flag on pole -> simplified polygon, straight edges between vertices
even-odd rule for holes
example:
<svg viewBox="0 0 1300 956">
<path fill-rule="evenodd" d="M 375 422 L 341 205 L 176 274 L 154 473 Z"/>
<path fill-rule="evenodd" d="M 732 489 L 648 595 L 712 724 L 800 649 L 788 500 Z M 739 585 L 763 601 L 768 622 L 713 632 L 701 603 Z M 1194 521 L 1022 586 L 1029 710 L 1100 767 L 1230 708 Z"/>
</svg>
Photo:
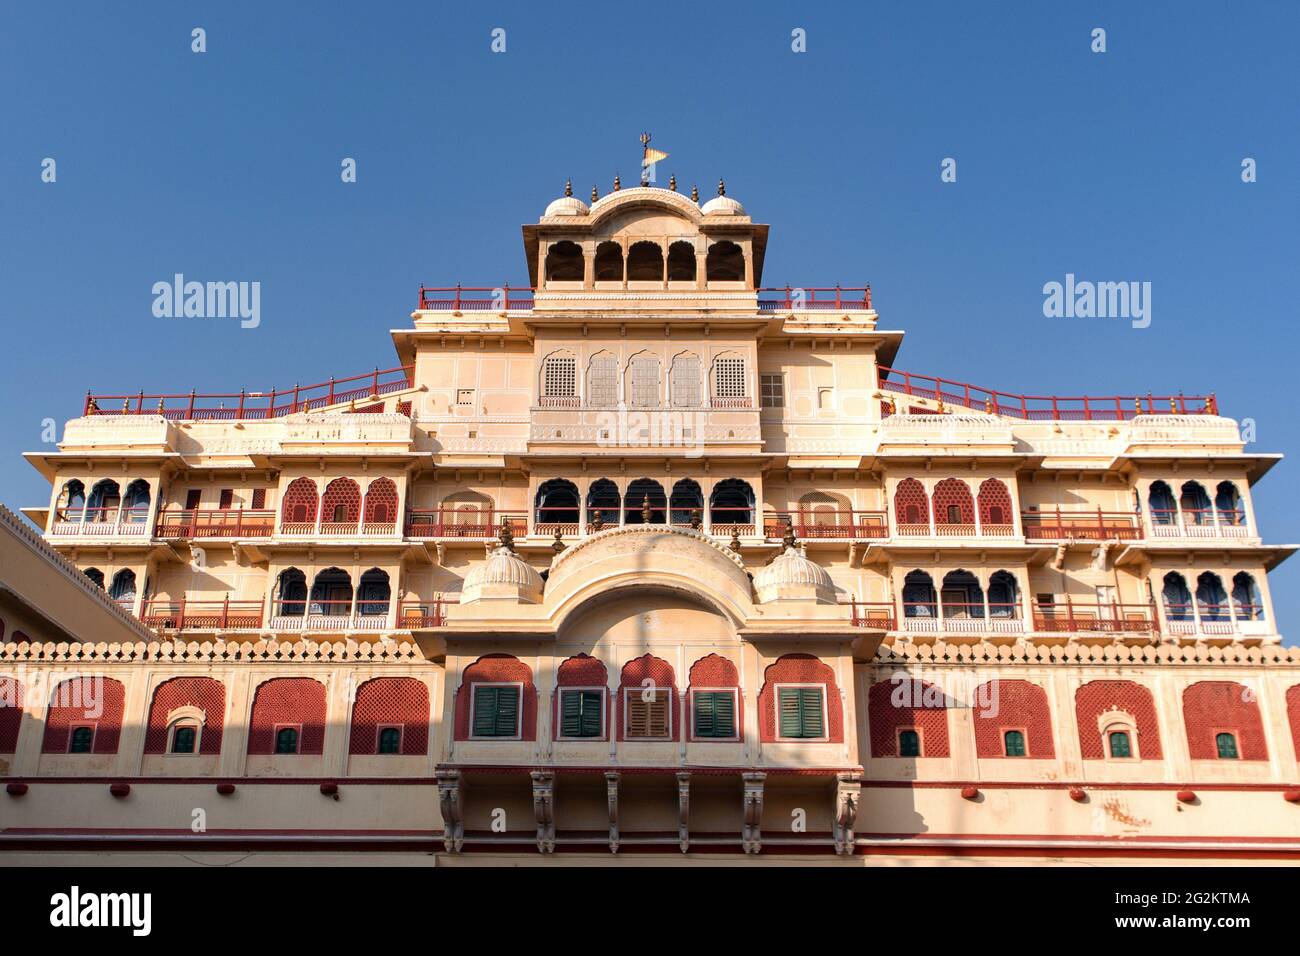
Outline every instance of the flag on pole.
<svg viewBox="0 0 1300 956">
<path fill-rule="evenodd" d="M 646 167 L 664 159 L 668 158 L 669 154 L 665 152 L 645 146 L 644 151 L 642 166 Z"/>
</svg>

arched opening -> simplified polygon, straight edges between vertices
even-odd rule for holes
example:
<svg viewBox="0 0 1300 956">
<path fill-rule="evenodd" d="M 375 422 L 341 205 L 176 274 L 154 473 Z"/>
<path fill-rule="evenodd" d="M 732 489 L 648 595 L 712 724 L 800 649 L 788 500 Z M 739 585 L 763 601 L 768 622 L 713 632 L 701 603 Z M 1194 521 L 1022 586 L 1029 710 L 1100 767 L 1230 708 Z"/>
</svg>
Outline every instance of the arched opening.
<svg viewBox="0 0 1300 956">
<path fill-rule="evenodd" d="M 657 243 L 646 241 L 639 241 L 632 244 L 628 252 L 627 267 L 627 277 L 629 281 L 651 281 L 662 282 L 664 278 L 664 262 L 662 249 Z"/>
<path fill-rule="evenodd" d="M 661 369 L 659 357 L 643 352 L 632 356 L 628 364 L 626 393 L 629 406 L 656 408 L 661 405 Z"/>
<path fill-rule="evenodd" d="M 360 617 L 381 618 L 387 619 L 391 594 L 389 575 L 381 569 L 372 568 L 361 574 L 357 598 L 357 612 Z"/>
<path fill-rule="evenodd" d="M 551 534 L 558 529 L 563 533 L 576 534 L 579 521 L 579 493 L 575 484 L 565 479 L 550 479 L 540 485 L 535 498 L 535 514 L 534 521 L 537 532 L 543 534 Z"/>
<path fill-rule="evenodd" d="M 1247 621 L 1264 621 L 1264 608 L 1260 590 L 1253 576 L 1246 572 L 1238 572 L 1233 578 L 1232 602 L 1237 619 Z"/>
<path fill-rule="evenodd" d="M 129 610 L 134 603 L 136 595 L 136 576 L 133 570 L 127 569 L 121 569 L 114 575 L 108 595 L 115 601 Z"/>
<path fill-rule="evenodd" d="M 902 592 L 904 618 L 935 619 L 938 613 L 936 595 L 933 580 L 929 574 L 920 570 L 913 570 L 906 575 Z"/>
<path fill-rule="evenodd" d="M 100 569 L 91 567 L 84 570 L 84 575 L 93 583 L 103 590 L 105 587 L 105 580 L 103 572 Z"/>
<path fill-rule="evenodd" d="M 714 534 L 753 534 L 755 496 L 752 488 L 747 481 L 731 478 L 719 482 L 714 488 L 710 498 L 710 526 Z"/>
<path fill-rule="evenodd" d="M 668 281 L 686 281 L 695 282 L 697 267 L 695 250 L 692 244 L 685 241 L 676 241 L 669 246 L 668 259 Z"/>
<path fill-rule="evenodd" d="M 275 745 L 274 752 L 278 755 L 296 755 L 299 751 L 299 734 L 297 729 L 293 727 L 282 727 L 275 731 Z"/>
<path fill-rule="evenodd" d="M 591 358 L 588 369 L 587 394 L 586 399 L 588 407 L 612 407 L 618 404 L 618 359 L 609 351 L 601 351 Z"/>
<path fill-rule="evenodd" d="M 1174 622 L 1192 622 L 1194 618 L 1191 593 L 1183 576 L 1175 572 L 1169 572 L 1163 579 L 1162 595 L 1167 619 Z"/>
<path fill-rule="evenodd" d="M 357 534 L 360 514 L 361 498 L 359 484 L 350 478 L 336 478 L 327 485 L 322 498 L 322 520 L 320 529 L 322 534 Z"/>
<path fill-rule="evenodd" d="M 73 479 L 65 483 L 59 497 L 56 514 L 56 520 L 71 522 L 81 522 L 86 504 L 84 485 L 80 480 Z"/>
<path fill-rule="evenodd" d="M 982 534 L 1011 534 L 1013 529 L 1012 505 L 1010 495 L 1006 486 L 1001 480 L 990 478 L 981 483 L 977 496 Z"/>
<path fill-rule="evenodd" d="M 674 485 L 671 493 L 669 506 L 671 524 L 678 526 L 691 526 L 696 523 L 703 524 L 703 495 L 699 485 L 694 479 L 680 479 Z"/>
<path fill-rule="evenodd" d="M 543 361 L 540 387 L 541 405 L 549 407 L 576 407 L 578 401 L 576 357 L 565 352 L 548 355 Z"/>
<path fill-rule="evenodd" d="M 838 537 L 852 527 L 852 511 L 849 501 L 843 496 L 820 491 L 805 493 L 798 501 L 797 533 L 803 537 Z"/>
<path fill-rule="evenodd" d="M 898 483 L 894 496 L 895 520 L 899 534 L 928 535 L 930 530 L 929 499 L 921 482 L 913 478 L 908 478 Z"/>
<path fill-rule="evenodd" d="M 123 521 L 135 524 L 142 524 L 146 522 L 149 510 L 151 497 L 149 483 L 142 479 L 135 479 L 127 486 L 123 502 Z"/>
<path fill-rule="evenodd" d="M 662 485 L 657 481 L 645 477 L 629 483 L 624 500 L 624 524 L 664 524 L 666 519 L 666 497 Z"/>
<path fill-rule="evenodd" d="M 1148 502 L 1151 524 L 1158 526 L 1171 526 L 1177 524 L 1177 506 L 1170 488 L 1164 481 L 1155 481 L 1150 487 L 1148 495 Z"/>
<path fill-rule="evenodd" d="M 117 521 L 121 503 L 120 488 L 116 481 L 105 479 L 95 484 L 91 491 L 87 507 L 86 523 L 99 524 L 113 524 Z"/>
<path fill-rule="evenodd" d="M 999 570 L 990 577 L 988 591 L 989 614 L 992 619 L 1018 619 L 1020 615 L 1020 596 L 1015 576 L 1006 570 Z"/>
<path fill-rule="evenodd" d="M 1204 526 L 1213 524 L 1213 513 L 1209 497 L 1205 489 L 1199 482 L 1193 481 L 1183 483 L 1179 505 L 1182 511 L 1184 526 Z"/>
<path fill-rule="evenodd" d="M 1197 579 L 1196 599 L 1201 621 L 1217 623 L 1231 621 L 1231 616 L 1227 594 L 1219 576 L 1211 572 L 1203 572 Z"/>
<path fill-rule="evenodd" d="M 1224 481 L 1219 483 L 1216 489 L 1215 504 L 1219 525 L 1223 527 L 1244 527 L 1246 522 L 1244 504 L 1236 485 L 1230 481 Z"/>
<path fill-rule="evenodd" d="M 984 620 L 984 592 L 977 578 L 970 572 L 964 569 L 957 569 L 944 576 L 941 594 L 941 601 L 945 622 L 968 620 Z"/>
<path fill-rule="evenodd" d="M 351 616 L 353 590 L 350 575 L 345 571 L 336 567 L 331 567 L 318 573 L 312 585 L 310 596 L 310 616 L 327 618 L 346 617 Z"/>
<path fill-rule="evenodd" d="M 483 493 L 467 490 L 453 493 L 444 498 L 438 511 L 433 515 L 414 515 L 412 517 L 442 525 L 434 532 L 450 537 L 491 537 L 494 520 L 494 503 L 492 498 Z"/>
<path fill-rule="evenodd" d="M 620 523 L 621 497 L 616 484 L 610 479 L 599 479 L 590 485 L 587 497 L 587 511 L 588 521 L 603 527 L 616 526 Z"/>
<path fill-rule="evenodd" d="M 286 489 L 282 504 L 281 522 L 283 533 L 308 533 L 314 530 L 318 501 L 317 489 L 314 481 L 306 476 L 292 480 Z"/>
<path fill-rule="evenodd" d="M 699 407 L 701 403 L 701 366 L 699 356 L 692 353 L 683 353 L 674 357 L 671 368 L 671 402 L 674 407 Z"/>
<path fill-rule="evenodd" d="M 939 534 L 962 535 L 971 535 L 975 533 L 974 503 L 968 485 L 960 479 L 949 478 L 938 482 L 934 489 L 933 502 L 936 530 Z"/>
<path fill-rule="evenodd" d="M 596 281 L 622 281 L 624 277 L 623 255 L 621 246 L 615 242 L 607 241 L 599 244 L 596 249 L 594 265 L 594 277 Z"/>
<path fill-rule="evenodd" d="M 1239 759 L 1239 753 L 1235 734 L 1228 732 L 1221 732 L 1216 735 L 1216 750 L 1218 759 Z"/>
<path fill-rule="evenodd" d="M 745 277 L 745 267 L 743 249 L 731 241 L 721 241 L 711 245 L 708 249 L 706 257 L 706 276 L 708 281 L 743 281 Z"/>
<path fill-rule="evenodd" d="M 584 277 L 584 261 L 581 247 L 572 241 L 564 240 L 549 245 L 545 261 L 545 273 L 547 281 L 582 281 Z"/>
</svg>

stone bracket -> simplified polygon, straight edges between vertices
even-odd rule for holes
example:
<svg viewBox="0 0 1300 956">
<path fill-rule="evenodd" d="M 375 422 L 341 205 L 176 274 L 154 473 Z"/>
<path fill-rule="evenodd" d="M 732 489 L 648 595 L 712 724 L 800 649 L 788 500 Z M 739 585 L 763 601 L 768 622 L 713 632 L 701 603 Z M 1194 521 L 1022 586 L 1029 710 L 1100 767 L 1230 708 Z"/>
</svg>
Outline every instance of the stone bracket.
<svg viewBox="0 0 1300 956">
<path fill-rule="evenodd" d="M 436 771 L 440 810 L 443 821 L 444 835 L 444 846 L 447 852 L 459 853 L 463 847 L 464 831 L 462 813 L 461 771 Z"/>
<path fill-rule="evenodd" d="M 617 853 L 619 848 L 619 808 L 618 801 L 619 793 L 620 773 L 615 771 L 605 772 L 609 821 L 609 847 L 611 853 Z"/>
<path fill-rule="evenodd" d="M 555 849 L 554 798 L 554 773 L 547 771 L 534 771 L 530 773 L 532 781 L 533 804 L 537 827 L 536 839 L 539 852 L 546 854 L 553 853 Z"/>
<path fill-rule="evenodd" d="M 761 850 L 761 823 L 766 772 L 747 772 L 742 775 L 743 779 L 743 812 L 742 849 L 747 854 L 758 854 Z"/>
<path fill-rule="evenodd" d="M 857 774 L 839 774 L 836 778 L 834 815 L 833 820 L 833 834 L 836 852 L 841 855 L 851 855 L 854 851 L 854 831 L 859 810 L 861 793 L 861 776 Z"/>
<path fill-rule="evenodd" d="M 689 832 L 690 792 L 691 773 L 687 772 L 680 772 L 676 774 L 678 791 L 679 811 L 679 847 L 683 853 L 688 852 L 690 840 Z"/>
</svg>

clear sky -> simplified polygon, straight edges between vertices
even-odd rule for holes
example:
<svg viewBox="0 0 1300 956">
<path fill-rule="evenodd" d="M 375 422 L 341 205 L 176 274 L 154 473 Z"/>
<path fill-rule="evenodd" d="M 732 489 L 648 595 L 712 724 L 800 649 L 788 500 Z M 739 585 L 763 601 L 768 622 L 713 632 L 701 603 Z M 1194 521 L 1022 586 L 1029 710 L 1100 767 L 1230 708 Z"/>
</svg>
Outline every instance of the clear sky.
<svg viewBox="0 0 1300 956">
<path fill-rule="evenodd" d="M 12 507 L 48 503 L 48 487 L 18 454 L 42 447 L 42 422 L 78 415 L 84 392 L 268 389 L 396 364 L 387 330 L 407 324 L 419 284 L 527 284 L 518 225 L 535 219 L 571 176 L 577 196 L 637 181 L 641 130 L 672 155 L 658 170 L 711 197 L 720 175 L 757 221 L 773 224 L 763 279 L 770 285 L 872 285 L 883 325 L 907 331 L 898 367 L 1031 394 L 1217 393 L 1223 414 L 1255 421 L 1254 451 L 1300 454 L 1296 401 L 1297 224 L 1300 220 L 1300 4 L 1292 2 L 525 3 L 7 2 L 0 11 L 0 299 L 10 344 L 0 429 L 0 500 Z M 192 279 L 261 282 L 261 323 L 154 317 L 151 287 L 179 272 Z M 1151 282 L 1151 326 L 1120 319 L 1044 318 L 1042 287 L 1069 272 L 1085 280 Z M 1300 541 L 1295 460 L 1282 463 L 1256 488 L 1255 508 L 1269 542 Z M 1283 632 L 1300 620 L 1300 557 L 1270 576 Z M 191 52 L 193 28 L 206 29 L 207 53 Z M 340 181 L 343 158 L 356 159 L 357 182 Z M 956 159 L 957 182 L 940 182 L 943 159 Z M 1257 182 L 1241 182 L 1245 157 L 1257 161 Z M 1106 53 L 1091 52 L 1095 27 L 1106 30 Z M 56 160 L 57 182 L 41 182 L 45 158 Z M 806 30 L 806 53 L 792 52 L 794 29 Z M 505 31 L 505 53 L 492 53 L 492 29 Z"/>
</svg>

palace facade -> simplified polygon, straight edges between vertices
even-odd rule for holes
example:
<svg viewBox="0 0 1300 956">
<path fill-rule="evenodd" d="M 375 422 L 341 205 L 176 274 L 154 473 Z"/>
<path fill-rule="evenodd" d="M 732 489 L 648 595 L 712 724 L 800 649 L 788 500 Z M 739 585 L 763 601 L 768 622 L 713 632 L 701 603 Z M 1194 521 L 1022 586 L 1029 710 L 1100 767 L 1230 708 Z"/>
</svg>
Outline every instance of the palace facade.
<svg viewBox="0 0 1300 956">
<path fill-rule="evenodd" d="M 422 288 L 410 323 L 392 332 L 397 367 L 302 387 L 214 395 L 90 395 L 56 449 L 26 456 L 52 485 L 48 504 L 0 517 L 0 850 L 26 862 L 128 852 L 176 862 L 207 853 L 426 854 L 435 862 L 770 860 L 840 863 L 978 860 L 1292 860 L 1300 856 L 1300 652 L 1282 645 L 1267 574 L 1295 548 L 1265 543 L 1250 491 L 1280 456 L 1250 452 L 1211 396 L 1029 397 L 897 369 L 902 334 L 881 325 L 868 288 L 763 287 L 767 234 L 725 190 L 703 204 L 672 185 L 618 189 L 587 204 L 567 192 L 523 231 L 527 288 Z"/>
</svg>

